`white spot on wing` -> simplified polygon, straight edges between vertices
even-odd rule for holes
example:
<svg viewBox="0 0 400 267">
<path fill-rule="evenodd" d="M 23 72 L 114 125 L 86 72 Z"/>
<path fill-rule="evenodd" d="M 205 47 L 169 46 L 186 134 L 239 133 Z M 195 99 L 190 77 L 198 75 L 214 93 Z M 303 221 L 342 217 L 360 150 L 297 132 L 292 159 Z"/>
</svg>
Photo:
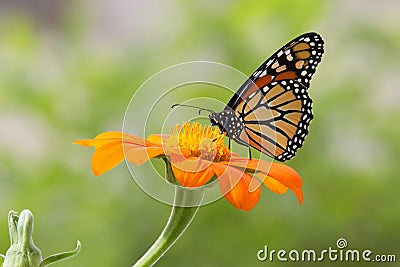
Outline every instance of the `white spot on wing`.
<svg viewBox="0 0 400 267">
<path fill-rule="evenodd" d="M 250 95 L 249 94 L 249 98 L 255 97 L 253 96 L 258 92 L 256 91 L 254 92 Z M 232 119 L 233 119 L 233 118 L 232 117 Z"/>
</svg>

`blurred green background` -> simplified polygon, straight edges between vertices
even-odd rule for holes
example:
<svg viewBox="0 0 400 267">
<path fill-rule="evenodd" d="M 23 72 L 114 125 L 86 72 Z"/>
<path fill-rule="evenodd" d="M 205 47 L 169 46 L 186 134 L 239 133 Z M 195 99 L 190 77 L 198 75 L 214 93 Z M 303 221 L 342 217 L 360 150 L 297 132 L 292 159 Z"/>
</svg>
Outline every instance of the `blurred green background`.
<svg viewBox="0 0 400 267">
<path fill-rule="evenodd" d="M 309 31 L 317 31 L 325 38 L 326 53 L 310 87 L 315 116 L 305 145 L 288 164 L 296 169 L 303 178 L 305 200 L 300 207 L 292 193 L 279 196 L 264 190 L 259 204 L 248 213 L 238 211 L 223 199 L 201 208 L 189 229 L 165 257 L 159 262 L 159 266 L 312 266 L 319 263 L 299 263 L 259 262 L 255 253 L 266 245 L 272 249 L 323 249 L 334 247 L 338 238 L 346 238 L 351 249 L 371 249 L 375 254 L 395 254 L 399 262 L 400 236 L 399 192 L 400 126 L 398 117 L 400 110 L 400 22 L 398 1 L 318 1 L 314 0 L 296 1 L 189 1 L 177 0 L 123 1 L 1 0 L 0 8 L 0 252 L 5 253 L 9 245 L 7 222 L 8 211 L 30 208 L 35 216 L 34 240 L 45 256 L 74 247 L 78 238 L 84 246 L 80 255 L 56 266 L 131 266 L 155 240 L 168 218 L 170 207 L 149 197 L 134 182 L 124 164 L 102 176 L 95 178 L 90 169 L 91 150 L 72 145 L 73 139 L 90 138 L 103 131 L 121 129 L 124 112 L 134 91 L 150 76 L 166 67 L 183 62 L 195 60 L 209 60 L 224 63 L 249 74 L 282 45 L 296 36 Z M 347 263 L 325 261 L 324 266 L 351 266 Z M 396 266 L 394 263 L 370 263 L 369 266 Z"/>
</svg>

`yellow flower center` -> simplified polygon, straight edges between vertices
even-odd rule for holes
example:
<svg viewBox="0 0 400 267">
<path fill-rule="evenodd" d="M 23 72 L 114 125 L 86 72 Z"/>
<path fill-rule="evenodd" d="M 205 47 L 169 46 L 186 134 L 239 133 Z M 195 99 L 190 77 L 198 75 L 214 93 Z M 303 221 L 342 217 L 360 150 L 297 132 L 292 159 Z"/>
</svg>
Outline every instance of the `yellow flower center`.
<svg viewBox="0 0 400 267">
<path fill-rule="evenodd" d="M 199 157 L 206 160 L 217 162 L 229 160 L 230 156 L 230 152 L 224 143 L 224 138 L 225 134 L 222 134 L 217 127 L 203 126 L 198 123 L 187 123 L 182 127 L 178 124 L 175 131 L 171 126 L 171 131 L 172 135 L 168 138 L 164 140 L 164 146 L 171 148 L 179 148 L 182 154 L 187 157 Z"/>
</svg>

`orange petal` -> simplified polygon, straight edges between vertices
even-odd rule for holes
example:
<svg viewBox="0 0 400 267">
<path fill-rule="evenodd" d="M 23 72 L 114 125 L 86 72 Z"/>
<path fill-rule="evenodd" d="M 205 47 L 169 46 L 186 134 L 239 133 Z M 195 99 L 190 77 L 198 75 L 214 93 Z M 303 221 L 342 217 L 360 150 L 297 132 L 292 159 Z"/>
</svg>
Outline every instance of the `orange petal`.
<svg viewBox="0 0 400 267">
<path fill-rule="evenodd" d="M 182 171 L 181 169 L 177 168 L 172 165 L 172 169 L 176 179 L 182 186 L 192 188 L 199 187 L 204 185 L 213 177 L 214 173 L 215 172 L 211 169 L 206 169 L 202 171 L 196 172 L 192 172 Z"/>
<path fill-rule="evenodd" d="M 116 141 L 122 142 L 123 137 L 123 133 L 121 132 L 103 132 L 96 136 L 94 140 L 93 141 L 93 145 L 95 148 L 96 149 L 101 146 L 110 142 L 118 142 Z"/>
<path fill-rule="evenodd" d="M 221 192 L 224 196 L 231 204 L 237 208 L 242 210 L 247 211 L 253 208 L 258 202 L 261 194 L 261 190 L 260 185 L 258 181 L 248 174 L 236 168 L 222 164 L 218 163 L 212 163 L 212 167 L 219 178 L 220 188 Z"/>
<path fill-rule="evenodd" d="M 103 132 L 95 137 L 94 139 L 89 139 L 77 140 L 72 143 L 77 144 L 84 146 L 94 146 L 95 148 L 96 149 L 101 146 L 110 142 L 120 141 L 120 142 L 124 141 L 124 143 L 127 143 L 141 146 L 145 146 L 147 141 L 144 139 L 140 137 L 125 133 L 119 132 Z"/>
<path fill-rule="evenodd" d="M 204 185 L 214 176 L 214 171 L 210 167 L 211 162 L 195 157 L 186 158 L 182 155 L 178 154 L 171 154 L 170 157 L 172 169 L 176 179 L 182 186 L 189 187 L 199 187 Z"/>
<path fill-rule="evenodd" d="M 162 135 L 155 134 L 153 135 L 148 136 L 147 140 L 153 143 L 160 144 L 162 143 L 163 137 Z"/>
<path fill-rule="evenodd" d="M 291 189 L 297 197 L 298 199 L 299 204 L 302 204 L 304 196 L 303 195 L 302 189 L 301 188 L 297 188 L 295 189 Z"/>
<path fill-rule="evenodd" d="M 302 180 L 299 174 L 292 168 L 286 165 L 279 163 L 274 163 L 276 162 L 272 163 L 271 168 L 268 174 L 267 175 L 281 183 L 283 185 L 291 189 L 296 195 L 300 204 L 301 204 L 303 199 L 302 186 Z"/>
<path fill-rule="evenodd" d="M 125 150 L 124 148 L 125 157 L 128 161 L 133 163 L 136 165 L 140 165 L 144 163 L 150 159 L 158 156 L 162 154 L 163 154 L 163 149 L 160 147 L 142 147 L 127 145 L 125 143 Z"/>
<path fill-rule="evenodd" d="M 76 140 L 72 143 L 74 144 L 78 144 L 82 146 L 92 146 L 96 149 L 103 145 L 108 143 L 110 142 L 114 142 L 118 141 L 121 142 L 121 138 L 110 138 L 106 139 L 88 139 Z"/>
<path fill-rule="evenodd" d="M 97 149 L 93 155 L 92 160 L 92 170 L 95 175 L 99 175 L 104 173 L 110 170 L 120 163 L 124 158 L 122 147 L 120 141 L 115 141 L 113 142 L 109 142 L 103 145 Z"/>
<path fill-rule="evenodd" d="M 272 162 L 265 161 L 256 159 L 252 159 L 237 157 L 232 157 L 229 162 L 228 164 L 239 167 L 245 169 L 249 169 L 255 171 L 260 171 L 267 172 L 270 170 Z"/>
<path fill-rule="evenodd" d="M 160 143 L 151 142 L 138 136 L 126 133 L 123 134 L 123 138 L 122 140 L 124 144 L 129 144 L 139 146 L 160 146 Z"/>
<path fill-rule="evenodd" d="M 140 146 L 160 146 L 162 140 L 161 139 L 161 135 L 150 135 L 148 139 L 147 140 L 141 137 L 127 133 L 123 132 L 104 132 L 95 137 L 95 140 L 99 141 L 98 142 L 98 143 L 105 142 L 108 140 L 112 140 L 116 141 L 119 140 L 126 144 L 128 144 Z"/>
<path fill-rule="evenodd" d="M 122 137 L 122 132 L 118 131 L 109 131 L 107 132 L 103 132 L 99 134 L 94 138 L 96 139 L 121 139 Z"/>
<path fill-rule="evenodd" d="M 290 188 L 301 188 L 302 186 L 302 180 L 299 174 L 292 168 L 284 164 L 273 162 L 275 163 L 272 163 L 270 171 L 269 170 L 268 176 L 272 177 L 280 182 L 284 185 Z"/>
<path fill-rule="evenodd" d="M 83 146 L 93 146 L 94 144 L 94 139 L 81 139 L 79 140 L 75 140 L 74 139 L 73 144 L 77 144 Z"/>
<path fill-rule="evenodd" d="M 99 175 L 110 170 L 121 162 L 126 157 L 129 161 L 138 165 L 143 163 L 151 158 L 155 157 L 163 153 L 161 143 L 156 143 L 160 140 L 153 137 L 149 141 L 137 136 L 120 132 L 105 132 L 96 136 L 95 139 L 78 140 L 74 141 L 75 144 L 79 144 L 83 146 L 94 146 L 96 150 L 92 158 L 92 169 L 95 175 Z M 124 144 L 124 150 L 122 145 L 122 144 Z"/>
<path fill-rule="evenodd" d="M 288 188 L 288 187 L 285 186 L 278 181 L 271 177 L 264 175 L 266 174 L 260 173 L 256 173 L 255 176 L 260 179 L 267 188 L 273 192 L 277 194 L 283 194 L 287 192 Z"/>
</svg>

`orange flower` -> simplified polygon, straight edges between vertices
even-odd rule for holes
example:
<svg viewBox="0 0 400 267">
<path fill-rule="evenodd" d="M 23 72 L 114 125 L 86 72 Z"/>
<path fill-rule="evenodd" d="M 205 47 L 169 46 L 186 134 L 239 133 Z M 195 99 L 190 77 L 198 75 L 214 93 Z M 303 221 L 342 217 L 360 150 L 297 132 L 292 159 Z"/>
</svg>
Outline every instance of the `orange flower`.
<svg viewBox="0 0 400 267">
<path fill-rule="evenodd" d="M 231 153 L 224 143 L 224 135 L 217 128 L 209 127 L 203 127 L 197 123 L 188 123 L 183 126 L 177 125 L 176 130 L 171 128 L 171 135 L 151 135 L 146 139 L 130 134 L 119 132 L 105 132 L 100 134 L 93 139 L 78 140 L 73 143 L 85 146 L 94 146 L 95 150 L 92 159 L 92 169 L 95 175 L 99 175 L 110 170 L 121 162 L 125 157 L 129 162 L 139 165 L 144 163 L 150 159 L 158 157 L 168 159 L 171 164 L 172 170 L 176 180 L 181 186 L 193 188 L 202 186 L 218 178 L 222 194 L 236 208 L 247 211 L 253 208 L 259 200 L 261 191 L 261 182 L 274 193 L 280 194 L 286 193 L 289 188 L 295 193 L 301 205 L 303 198 L 301 178 L 295 170 L 283 164 L 267 162 L 262 160 L 242 158 Z"/>
</svg>

